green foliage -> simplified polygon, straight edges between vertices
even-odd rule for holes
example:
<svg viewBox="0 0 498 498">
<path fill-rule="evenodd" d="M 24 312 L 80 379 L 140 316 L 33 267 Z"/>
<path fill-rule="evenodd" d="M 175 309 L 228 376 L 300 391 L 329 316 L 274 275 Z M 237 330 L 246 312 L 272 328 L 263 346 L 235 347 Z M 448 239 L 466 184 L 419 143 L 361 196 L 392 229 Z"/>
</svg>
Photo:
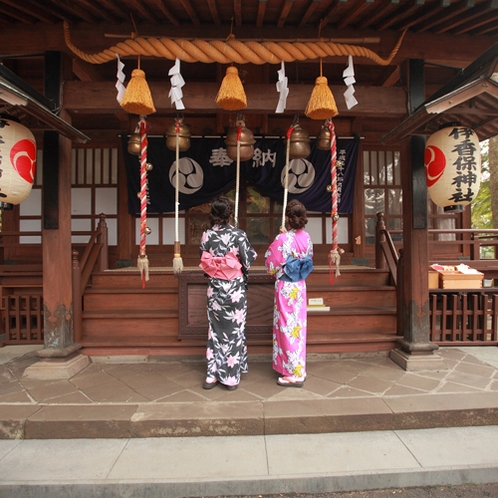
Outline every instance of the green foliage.
<svg viewBox="0 0 498 498">
<path fill-rule="evenodd" d="M 488 158 L 489 152 L 488 145 L 488 141 L 484 141 L 481 144 L 482 176 L 480 189 L 478 195 L 471 205 L 471 218 L 472 228 L 476 228 L 493 229 L 493 222 L 491 202 L 491 196 L 489 174 L 489 162 Z"/>
<path fill-rule="evenodd" d="M 490 180 L 485 181 L 482 181 L 478 195 L 472 205 L 471 216 L 472 228 L 476 228 L 493 229 L 493 224 L 491 204 Z"/>
</svg>

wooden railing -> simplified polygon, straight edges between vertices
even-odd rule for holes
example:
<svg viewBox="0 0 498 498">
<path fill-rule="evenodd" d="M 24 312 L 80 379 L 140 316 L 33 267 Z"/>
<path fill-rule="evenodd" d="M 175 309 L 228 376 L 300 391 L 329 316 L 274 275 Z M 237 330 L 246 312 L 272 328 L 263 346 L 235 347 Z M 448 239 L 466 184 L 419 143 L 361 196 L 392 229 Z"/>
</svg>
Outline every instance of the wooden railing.
<svg viewBox="0 0 498 498">
<path fill-rule="evenodd" d="M 498 287 L 485 287 L 477 289 L 428 289 L 430 312 L 430 341 L 440 345 L 498 345 Z M 498 230 L 466 229 L 429 229 L 429 264 L 438 263 L 443 265 L 454 266 L 463 263 L 482 272 L 487 280 L 498 279 L 498 259 L 481 258 L 484 247 L 492 247 L 494 255 L 498 241 Z M 398 250 L 393 241 L 392 234 L 403 234 L 400 230 L 389 231 L 386 227 L 383 213 L 379 213 L 376 231 L 376 267 L 388 269 L 397 288 L 398 312 L 398 321 L 402 307 L 398 304 L 403 302 L 402 289 L 402 248 Z M 445 244 L 449 249 L 444 252 L 435 256 L 437 246 Z M 439 235 L 444 235 L 444 241 Z"/>
<path fill-rule="evenodd" d="M 395 286 L 397 283 L 397 268 L 399 261 L 399 253 L 395 245 L 390 232 L 385 225 L 384 213 L 381 212 L 377 214 L 376 236 L 375 257 L 375 264 L 377 269 L 389 269 L 390 275 Z"/>
<path fill-rule="evenodd" d="M 79 252 L 74 250 L 72 254 L 72 264 L 73 308 L 74 334 L 74 342 L 79 342 L 82 338 L 82 325 L 83 295 L 92 273 L 97 263 L 99 271 L 103 271 L 108 269 L 108 233 L 104 215 L 102 214 L 97 228 L 90 238 L 80 259 Z"/>
<path fill-rule="evenodd" d="M 498 288 L 484 288 L 471 290 L 431 289 L 430 294 L 430 325 L 431 341 L 437 344 L 466 346 L 475 345 L 498 345 Z"/>
</svg>

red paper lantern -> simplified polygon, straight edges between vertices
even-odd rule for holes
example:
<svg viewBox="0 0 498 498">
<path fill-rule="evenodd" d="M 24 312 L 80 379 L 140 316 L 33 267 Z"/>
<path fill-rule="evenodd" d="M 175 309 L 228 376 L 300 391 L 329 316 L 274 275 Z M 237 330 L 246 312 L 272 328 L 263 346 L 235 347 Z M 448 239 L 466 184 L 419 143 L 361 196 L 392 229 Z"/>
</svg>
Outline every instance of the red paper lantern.
<svg viewBox="0 0 498 498">
<path fill-rule="evenodd" d="M 475 200 L 479 191 L 481 179 L 481 158 L 479 140 L 476 133 L 472 129 L 458 125 L 449 125 L 439 130 L 429 137 L 426 144 L 424 161 L 426 170 L 426 179 L 429 193 L 432 200 L 435 204 L 442 207 L 465 206 Z"/>
<path fill-rule="evenodd" d="M 27 198 L 33 186 L 36 167 L 36 144 L 35 139 L 30 130 L 13 119 L 0 117 L 0 201 L 5 203 L 18 204 Z"/>
</svg>

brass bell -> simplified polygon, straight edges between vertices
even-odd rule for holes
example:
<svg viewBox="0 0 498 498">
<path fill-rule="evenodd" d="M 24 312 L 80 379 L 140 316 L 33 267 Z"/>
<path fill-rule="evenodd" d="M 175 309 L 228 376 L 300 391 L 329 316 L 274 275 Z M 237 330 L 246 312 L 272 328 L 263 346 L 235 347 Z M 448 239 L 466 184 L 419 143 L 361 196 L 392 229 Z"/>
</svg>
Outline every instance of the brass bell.
<svg viewBox="0 0 498 498">
<path fill-rule="evenodd" d="M 179 151 L 187 151 L 190 147 L 190 142 L 191 134 L 187 125 L 184 125 L 181 120 L 179 127 L 178 139 L 179 141 L 178 148 L 179 146 Z M 176 136 L 177 138 L 176 130 L 177 124 L 175 123 L 168 127 L 167 132 L 166 145 L 169 150 L 176 151 Z"/>
<path fill-rule="evenodd" d="M 316 145 L 318 149 L 323 150 L 329 151 L 331 147 L 331 133 L 328 127 L 324 126 L 319 133 L 316 140 Z"/>
<path fill-rule="evenodd" d="M 299 124 L 295 124 L 292 132 L 290 136 L 290 140 L 289 157 L 292 159 L 300 159 L 308 157 L 310 153 L 310 140 L 308 132 L 302 129 Z"/>
<path fill-rule="evenodd" d="M 138 133 L 132 133 L 128 141 L 128 145 L 127 149 L 130 154 L 139 156 L 141 152 L 141 141 L 140 134 Z"/>
<path fill-rule="evenodd" d="M 253 134 L 249 129 L 245 127 L 245 122 L 242 120 L 238 120 L 236 126 L 229 129 L 224 143 L 227 145 L 227 155 L 230 159 L 235 160 L 237 159 L 237 145 L 238 127 L 241 126 L 240 147 L 240 161 L 245 161 L 251 159 L 254 154 L 254 146 L 255 140 Z"/>
</svg>

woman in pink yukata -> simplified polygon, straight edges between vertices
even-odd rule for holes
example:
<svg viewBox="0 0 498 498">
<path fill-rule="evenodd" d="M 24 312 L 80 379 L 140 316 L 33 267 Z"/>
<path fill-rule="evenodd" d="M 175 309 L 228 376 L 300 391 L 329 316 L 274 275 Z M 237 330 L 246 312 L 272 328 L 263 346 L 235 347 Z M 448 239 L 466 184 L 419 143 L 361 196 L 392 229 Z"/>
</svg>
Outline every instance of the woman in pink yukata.
<svg viewBox="0 0 498 498">
<path fill-rule="evenodd" d="M 210 222 L 212 227 L 203 233 L 200 245 L 201 267 L 208 278 L 207 299 L 208 335 L 206 354 L 207 362 L 207 375 L 203 385 L 203 389 L 211 389 L 220 383 L 230 390 L 235 390 L 239 384 L 241 373 L 248 372 L 247 349 L 245 332 L 246 324 L 247 298 L 246 294 L 249 268 L 254 262 L 257 256 L 244 231 L 229 224 L 234 212 L 234 203 L 226 196 L 220 196 L 211 202 Z"/>
<path fill-rule="evenodd" d="M 307 315 L 306 278 L 313 269 L 313 246 L 310 235 L 303 229 L 308 221 L 305 207 L 298 200 L 291 200 L 286 207 L 285 216 L 288 231 L 283 227 L 265 254 L 266 270 L 276 278 L 274 298 L 273 337 L 273 369 L 282 375 L 278 379 L 277 383 L 282 386 L 291 387 L 302 387 L 306 378 L 306 351 Z"/>
</svg>

